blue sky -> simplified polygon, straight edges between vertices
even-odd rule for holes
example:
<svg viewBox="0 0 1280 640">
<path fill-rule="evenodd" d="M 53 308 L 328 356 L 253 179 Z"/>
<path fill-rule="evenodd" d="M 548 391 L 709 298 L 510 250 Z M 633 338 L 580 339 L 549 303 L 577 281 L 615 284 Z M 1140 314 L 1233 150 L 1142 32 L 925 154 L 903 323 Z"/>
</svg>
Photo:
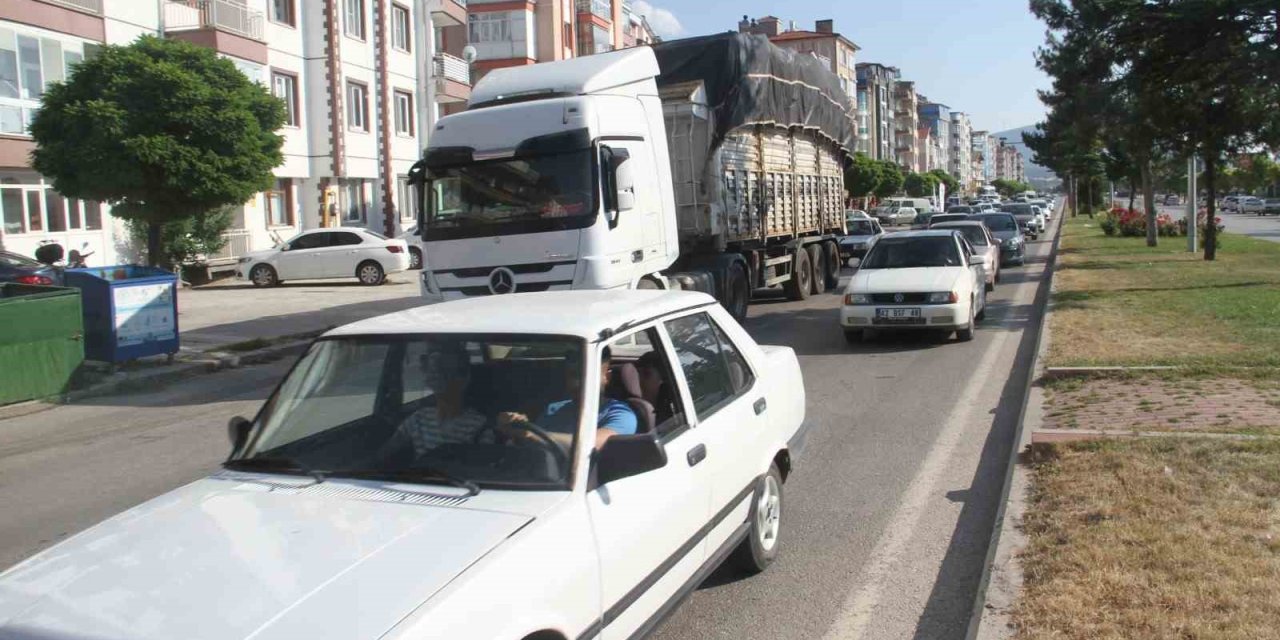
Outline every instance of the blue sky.
<svg viewBox="0 0 1280 640">
<path fill-rule="evenodd" d="M 635 5 L 663 37 L 701 35 L 734 29 L 744 13 L 754 18 L 770 14 L 796 23 L 796 28 L 812 30 L 816 19 L 834 18 L 835 30 L 859 45 L 858 62 L 876 62 L 900 68 L 903 79 L 915 81 L 917 90 L 931 99 L 969 114 L 976 129 L 1000 131 L 1033 124 L 1043 119 L 1045 111 L 1035 92 L 1050 85 L 1046 76 L 1035 66 L 1033 54 L 1044 38 L 1044 26 L 1029 13 L 1027 0 L 847 0 L 841 1 L 787 0 L 636 0 Z"/>
</svg>

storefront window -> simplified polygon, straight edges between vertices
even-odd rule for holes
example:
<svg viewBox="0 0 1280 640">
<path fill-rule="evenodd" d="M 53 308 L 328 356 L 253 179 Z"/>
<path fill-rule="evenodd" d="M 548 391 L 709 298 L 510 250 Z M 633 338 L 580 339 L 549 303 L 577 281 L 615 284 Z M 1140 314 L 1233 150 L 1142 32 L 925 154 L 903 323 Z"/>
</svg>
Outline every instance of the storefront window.
<svg viewBox="0 0 1280 640">
<path fill-rule="evenodd" d="M 6 188 L 0 188 L 0 212 L 3 216 L 5 234 L 17 234 L 24 232 L 23 217 L 24 213 L 22 193 L 20 189 Z"/>
<path fill-rule="evenodd" d="M 47 189 L 45 193 L 46 196 L 45 200 L 46 218 L 48 222 L 48 231 L 53 232 L 61 232 L 67 230 L 67 223 L 64 198 L 51 189 Z"/>
</svg>

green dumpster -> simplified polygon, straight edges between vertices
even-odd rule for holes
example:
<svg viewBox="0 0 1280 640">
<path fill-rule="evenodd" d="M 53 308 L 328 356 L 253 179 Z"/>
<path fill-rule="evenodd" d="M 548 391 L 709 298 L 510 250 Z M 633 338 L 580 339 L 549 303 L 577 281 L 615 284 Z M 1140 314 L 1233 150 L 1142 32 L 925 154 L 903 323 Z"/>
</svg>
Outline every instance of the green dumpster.
<svg viewBox="0 0 1280 640">
<path fill-rule="evenodd" d="M 73 375 L 84 359 L 80 290 L 72 288 L 0 283 L 0 397 L 0 405 L 58 395 L 65 391 Z"/>
</svg>

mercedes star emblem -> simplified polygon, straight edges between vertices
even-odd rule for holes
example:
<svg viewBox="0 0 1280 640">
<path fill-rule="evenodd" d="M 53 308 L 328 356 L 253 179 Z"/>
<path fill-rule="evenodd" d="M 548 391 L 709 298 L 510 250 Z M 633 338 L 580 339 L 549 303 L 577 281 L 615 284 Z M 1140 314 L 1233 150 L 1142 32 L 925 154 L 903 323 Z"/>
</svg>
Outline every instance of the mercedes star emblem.
<svg viewBox="0 0 1280 640">
<path fill-rule="evenodd" d="M 488 287 L 492 294 L 504 294 L 513 293 L 516 289 L 514 274 L 510 269 L 504 267 L 500 267 L 493 270 L 489 276 Z"/>
<path fill-rule="evenodd" d="M 894 295 L 894 299 L 895 303 L 901 303 L 905 300 L 903 294 L 899 293 Z M 494 285 L 491 285 L 491 289 L 492 287 Z"/>
</svg>

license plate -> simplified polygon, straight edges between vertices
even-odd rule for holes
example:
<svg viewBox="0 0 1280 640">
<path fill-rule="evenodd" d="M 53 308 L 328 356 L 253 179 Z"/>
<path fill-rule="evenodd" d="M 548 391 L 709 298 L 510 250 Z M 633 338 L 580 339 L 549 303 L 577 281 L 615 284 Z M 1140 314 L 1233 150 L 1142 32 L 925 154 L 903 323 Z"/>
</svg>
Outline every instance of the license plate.
<svg viewBox="0 0 1280 640">
<path fill-rule="evenodd" d="M 877 317 L 881 319 L 892 320 L 903 320 L 919 318 L 922 311 L 918 308 L 881 308 L 877 310 Z"/>
</svg>

